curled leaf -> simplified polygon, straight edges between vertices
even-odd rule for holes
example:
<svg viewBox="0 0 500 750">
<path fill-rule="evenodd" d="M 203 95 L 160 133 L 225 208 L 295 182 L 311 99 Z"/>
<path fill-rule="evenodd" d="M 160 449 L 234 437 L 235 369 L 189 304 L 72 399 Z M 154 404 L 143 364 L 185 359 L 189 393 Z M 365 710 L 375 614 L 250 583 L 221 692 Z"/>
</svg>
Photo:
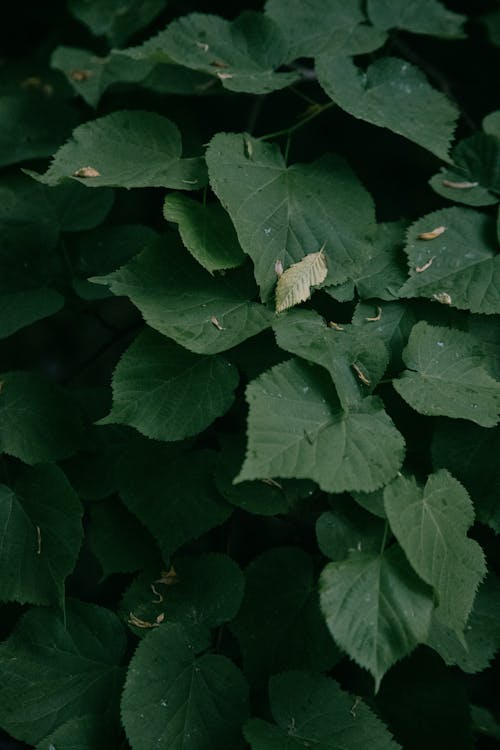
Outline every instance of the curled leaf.
<svg viewBox="0 0 500 750">
<path fill-rule="evenodd" d="M 328 270 L 325 256 L 322 248 L 319 252 L 308 254 L 300 261 L 291 266 L 279 277 L 276 288 L 276 312 L 281 312 L 306 300 L 311 296 L 311 287 L 315 286 L 323 282 L 327 276 Z"/>
<path fill-rule="evenodd" d="M 450 295 L 448 293 L 444 292 L 441 292 L 433 294 L 434 299 L 442 304 L 451 305 L 452 303 L 452 299 Z"/>
<path fill-rule="evenodd" d="M 90 166 L 86 166 L 78 169 L 73 173 L 73 176 L 82 178 L 89 178 L 96 177 L 100 176 L 100 172 L 99 172 L 94 168 Z"/>
<path fill-rule="evenodd" d="M 432 240 L 438 237 L 446 231 L 446 227 L 440 226 L 430 231 L 421 233 L 418 235 L 418 239 L 425 240 Z"/>
<path fill-rule="evenodd" d="M 426 263 L 421 266 L 415 268 L 416 273 L 421 273 L 428 269 L 432 264 L 436 256 L 432 256 Z"/>
<path fill-rule="evenodd" d="M 458 182 L 453 181 L 445 179 L 442 180 L 442 185 L 449 188 L 456 189 L 470 189 L 478 186 L 479 184 L 477 181 L 473 182 L 468 181 Z"/>
</svg>

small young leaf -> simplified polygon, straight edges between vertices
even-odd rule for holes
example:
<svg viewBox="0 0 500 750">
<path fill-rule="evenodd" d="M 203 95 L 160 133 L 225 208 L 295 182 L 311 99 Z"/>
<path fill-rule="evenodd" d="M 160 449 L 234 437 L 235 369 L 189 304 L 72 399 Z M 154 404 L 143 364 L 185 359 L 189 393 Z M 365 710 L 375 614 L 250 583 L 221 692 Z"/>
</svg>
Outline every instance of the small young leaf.
<svg viewBox="0 0 500 750">
<path fill-rule="evenodd" d="M 133 750 L 149 750 L 153 748 L 193 747 L 202 750 L 211 750 L 218 747 L 239 748 L 241 727 L 248 714 L 248 688 L 242 674 L 230 660 L 223 656 L 205 653 L 199 657 L 181 625 L 166 622 L 150 633 L 139 645 L 131 661 L 122 698 L 122 718 L 127 736 Z"/>
<path fill-rule="evenodd" d="M 275 295 L 276 299 L 276 312 L 281 312 L 308 299 L 312 295 L 311 287 L 317 286 L 324 281 L 328 273 L 328 267 L 324 253 L 321 249 L 319 252 L 307 254 L 303 259 L 287 268 L 278 278 Z"/>
<path fill-rule="evenodd" d="M 306 672 L 288 671 L 271 678 L 269 688 L 272 715 L 277 725 L 258 719 L 249 719 L 244 728 L 245 737 L 253 750 L 277 750 L 285 748 L 313 747 L 317 750 L 336 750 L 342 748 L 353 750 L 363 750 L 368 746 L 373 750 L 397 750 L 400 746 L 394 742 L 389 732 L 381 721 L 358 697 L 354 697 L 343 691 L 335 681 L 325 676 Z"/>
<path fill-rule="evenodd" d="M 376 691 L 384 674 L 394 663 L 408 654 L 420 643 L 425 642 L 430 626 L 433 603 L 431 590 L 414 573 L 398 546 L 392 546 L 381 555 L 353 553 L 346 560 L 328 563 L 320 577 L 320 596 L 321 608 L 333 638 L 358 664 L 368 670 L 374 676 Z"/>
<path fill-rule="evenodd" d="M 420 70 L 402 59 L 391 57 L 384 57 L 371 64 L 365 72 L 361 72 L 349 58 L 332 58 L 327 54 L 318 56 L 316 65 L 319 82 L 334 102 L 355 117 L 388 129 L 418 144 L 443 160 L 449 162 L 448 151 L 459 112 L 444 95 L 431 87 Z"/>
<path fill-rule="evenodd" d="M 384 504 L 391 528 L 402 547 L 411 565 L 421 578 L 434 588 L 437 593 L 439 606 L 437 612 L 439 619 L 454 631 L 462 640 L 464 626 L 472 607 L 477 588 L 486 571 L 482 549 L 474 540 L 466 538 L 467 530 L 474 520 L 473 506 L 463 486 L 446 471 L 442 470 L 430 475 L 424 489 L 419 488 L 414 478 L 398 477 L 384 489 Z"/>
<path fill-rule="evenodd" d="M 181 158 L 181 136 L 176 126 L 169 120 L 155 113 L 137 110 L 115 112 L 77 127 L 69 141 L 57 151 L 47 172 L 43 174 L 29 173 L 41 182 L 52 186 L 68 179 L 76 179 L 87 187 L 167 187 L 184 190 L 200 189 L 205 183 L 206 179 L 204 166 L 200 158 Z M 93 176 L 79 176 L 80 170 L 88 167 L 99 175 Z"/>
<path fill-rule="evenodd" d="M 397 379 L 393 381 L 393 386 L 406 402 L 421 414 L 433 416 L 445 416 L 469 420 L 484 427 L 494 427 L 500 418 L 500 384 L 490 376 L 484 365 L 485 356 L 470 335 L 461 331 L 429 325 L 424 321 L 420 321 L 412 329 L 403 357 L 408 369 Z"/>
<path fill-rule="evenodd" d="M 0 722 L 3 728 L 14 737 L 33 745 L 68 720 L 97 712 L 102 718 L 107 712 L 116 710 L 124 676 L 120 664 L 124 656 L 126 642 L 123 628 L 118 618 L 111 611 L 92 604 L 68 600 L 65 621 L 52 611 L 36 608 L 29 610 L 19 621 L 10 637 L 0 645 L 0 667 L 3 677 L 0 686 Z"/>
<path fill-rule="evenodd" d="M 0 581 L 0 600 L 37 604 L 48 604 L 64 607 L 64 581 L 75 565 L 82 538 L 82 509 L 79 501 L 62 472 L 54 464 L 25 469 L 12 488 L 0 484 L 0 534 L 2 541 L 0 548 L 0 568 L 3 572 Z"/>
<path fill-rule="evenodd" d="M 369 491 L 376 489 L 390 480 L 400 468 L 404 453 L 404 442 L 377 398 L 367 397 L 356 408 L 348 412 L 342 409 L 335 394 L 331 380 L 324 370 L 297 360 L 291 360 L 273 368 L 252 382 L 247 388 L 247 397 L 250 407 L 248 423 L 248 443 L 246 460 L 236 481 L 283 477 L 313 479 L 326 492 L 338 492 L 354 490 Z"/>
<path fill-rule="evenodd" d="M 132 426 L 148 437 L 166 441 L 179 440 L 201 432 L 217 418 L 228 410 L 234 399 L 234 391 L 238 383 L 238 374 L 235 367 L 220 356 L 203 357 L 188 351 L 152 330 L 146 330 L 138 336 L 119 361 L 113 376 L 113 404 L 110 414 L 101 420 L 100 424 L 118 423 Z"/>
</svg>

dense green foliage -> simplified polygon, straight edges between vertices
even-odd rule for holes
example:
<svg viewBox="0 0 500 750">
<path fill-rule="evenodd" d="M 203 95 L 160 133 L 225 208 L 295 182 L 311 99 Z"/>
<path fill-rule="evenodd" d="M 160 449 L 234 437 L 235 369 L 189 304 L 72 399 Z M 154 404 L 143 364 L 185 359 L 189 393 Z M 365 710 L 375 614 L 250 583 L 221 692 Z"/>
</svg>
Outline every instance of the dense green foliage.
<svg viewBox="0 0 500 750">
<path fill-rule="evenodd" d="M 487 750 L 500 739 L 498 696 L 500 633 L 500 509 L 498 459 L 500 448 L 500 114 L 495 75 L 500 65 L 500 6 L 496 0 L 275 0 L 228 3 L 166 0 L 61 0 L 12 6 L 16 22 L 4 28 L 0 108 L 0 609 L 0 745 L 48 750 L 276 750 L 313 747 L 319 750 Z"/>
</svg>

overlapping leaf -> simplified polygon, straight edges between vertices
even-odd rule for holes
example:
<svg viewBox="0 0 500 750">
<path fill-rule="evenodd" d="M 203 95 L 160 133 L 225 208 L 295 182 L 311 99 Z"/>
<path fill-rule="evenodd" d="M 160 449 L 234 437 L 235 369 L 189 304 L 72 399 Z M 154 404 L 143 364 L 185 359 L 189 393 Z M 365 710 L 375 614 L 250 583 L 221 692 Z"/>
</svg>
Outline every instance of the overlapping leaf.
<svg viewBox="0 0 500 750">
<path fill-rule="evenodd" d="M 128 296 L 140 310 L 150 326 L 173 339 L 179 344 L 197 353 L 212 354 L 226 350 L 269 327 L 272 315 L 264 306 L 251 301 L 255 295 L 253 284 L 248 282 L 246 272 L 214 278 L 173 242 L 170 247 L 162 240 L 144 251 L 139 256 L 117 271 L 105 277 L 92 279 L 98 283 L 108 284 L 115 294 Z"/>
<path fill-rule="evenodd" d="M 276 312 L 282 312 L 309 299 L 312 293 L 312 288 L 319 285 L 327 278 L 328 268 L 323 250 L 316 253 L 307 254 L 302 260 L 292 265 L 279 275 L 276 288 Z"/>
<path fill-rule="evenodd" d="M 440 195 L 456 202 L 474 206 L 484 206 L 498 203 L 500 190 L 500 140 L 497 136 L 484 133 L 478 133 L 459 142 L 452 152 L 453 166 L 442 170 L 431 178 L 429 184 Z"/>
<path fill-rule="evenodd" d="M 433 602 L 431 589 L 419 579 L 407 562 L 400 548 L 396 544 L 381 554 L 352 553 L 346 560 L 328 563 L 320 577 L 320 596 L 321 608 L 331 633 L 338 645 L 347 652 L 349 656 L 373 675 L 377 690 L 384 674 L 394 663 L 408 654 L 420 643 L 425 642 L 430 627 Z"/>
<path fill-rule="evenodd" d="M 247 397 L 250 407 L 248 422 L 248 443 L 246 460 L 236 481 L 264 478 L 294 477 L 313 479 L 326 492 L 339 492 L 353 490 L 371 491 L 388 482 L 398 471 L 404 455 L 404 441 L 378 400 L 368 396 L 352 411 L 344 412 L 335 394 L 331 380 L 323 370 L 297 360 L 291 360 L 273 368 L 252 382 L 247 389 Z"/>
<path fill-rule="evenodd" d="M 368 256 L 369 246 L 367 239 L 373 230 L 375 219 L 372 199 L 346 163 L 339 157 L 325 156 L 311 164 L 297 164 L 287 167 L 282 155 L 277 147 L 244 135 L 218 134 L 212 139 L 206 155 L 211 185 L 233 220 L 242 249 L 253 259 L 255 276 L 264 300 L 268 299 L 277 280 L 275 268 L 276 261 L 280 261 L 284 269 L 323 247 L 329 271 L 328 280 L 331 284 L 343 282 L 354 274 Z"/>
<path fill-rule="evenodd" d="M 357 68 L 350 58 L 332 58 L 326 53 L 317 58 L 317 70 L 319 82 L 335 103 L 355 117 L 388 129 L 405 137 L 421 146 L 445 161 L 449 161 L 448 151 L 458 116 L 458 112 L 445 95 L 432 88 L 420 70 L 404 60 L 393 57 L 384 57 L 371 64 L 364 73 Z"/>
<path fill-rule="evenodd" d="M 467 419 L 484 427 L 491 427 L 497 424 L 500 414 L 500 384 L 485 369 L 485 356 L 470 335 L 458 330 L 429 325 L 422 320 L 413 327 L 403 357 L 408 368 L 393 384 L 398 393 L 417 411 L 425 415 Z"/>
<path fill-rule="evenodd" d="M 245 570 L 246 586 L 242 605 L 236 618 L 230 626 L 238 641 L 242 652 L 245 672 L 251 682 L 259 686 L 266 681 L 268 675 L 276 673 L 287 667 L 317 670 L 325 670 L 331 668 L 339 658 L 339 654 L 331 639 L 319 610 L 317 589 L 315 585 L 311 558 L 302 549 L 291 547 L 282 547 L 269 550 L 252 561 Z"/>
<path fill-rule="evenodd" d="M 248 714 L 248 688 L 242 674 L 230 660 L 223 656 L 205 653 L 199 656 L 182 627 L 174 623 L 165 623 L 147 636 L 140 644 L 131 661 L 122 699 L 122 718 L 132 750 L 148 750 L 153 746 L 163 750 L 183 745 L 201 750 L 210 750 L 215 747 L 241 748 L 241 726 Z"/>
<path fill-rule="evenodd" d="M 227 214 L 218 203 L 208 204 L 201 204 L 181 194 L 169 194 L 166 199 L 164 205 L 164 216 L 167 220 L 178 224 L 181 237 L 185 246 L 199 263 L 209 272 L 236 267 L 242 264 L 245 258 L 240 246 L 233 226 Z"/>
<path fill-rule="evenodd" d="M 56 466 L 47 465 L 25 470 L 12 489 L 0 484 L 0 567 L 3 571 L 0 581 L 0 600 L 37 604 L 49 604 L 64 607 L 64 581 L 75 565 L 82 539 L 81 504 L 63 474 Z"/>
<path fill-rule="evenodd" d="M 448 10 L 439 0 L 414 0 L 410 3 L 402 3 L 397 0 L 368 0 L 367 13 L 372 23 L 378 28 L 383 29 L 397 28 L 419 34 L 425 34 L 447 38 L 461 38 L 465 36 L 463 26 L 466 17 Z"/>
<path fill-rule="evenodd" d="M 260 719 L 252 719 L 246 723 L 244 730 L 245 737 L 253 750 L 276 750 L 286 748 L 314 747 L 318 750 L 335 750 L 342 747 L 351 750 L 363 750 L 369 745 L 372 750 L 395 750 L 399 747 L 383 724 L 362 701 L 356 698 L 356 712 L 353 711 L 353 698 L 339 687 L 338 683 L 328 677 L 308 672 L 288 671 L 271 678 L 269 689 L 271 709 L 276 725 Z"/>
<path fill-rule="evenodd" d="M 86 25 L 95 36 L 105 36 L 112 45 L 120 45 L 135 33 L 146 26 L 159 14 L 166 4 L 166 0 L 115 0 L 100 0 L 96 3 L 92 0 L 69 0 L 68 8 L 74 17 Z"/>
<path fill-rule="evenodd" d="M 277 319 L 273 326 L 279 346 L 288 351 L 325 367 L 330 373 L 343 407 L 359 404 L 365 395 L 374 389 L 383 375 L 388 362 L 388 356 L 385 343 L 370 329 L 346 324 L 339 329 L 328 327 L 319 315 L 311 311 L 294 311 Z"/>
<path fill-rule="evenodd" d="M 108 710 L 115 709 L 118 702 L 124 675 L 120 664 L 123 658 L 126 644 L 123 628 L 118 618 L 108 609 L 70 599 L 67 603 L 65 621 L 52 611 L 38 608 L 29 610 L 19 621 L 9 638 L 0 645 L 0 666 L 3 677 L 0 687 L 0 723 L 14 737 L 33 745 L 68 720 L 94 713 L 105 716 Z"/>
<path fill-rule="evenodd" d="M 464 487 L 446 471 L 442 470 L 430 475 L 424 488 L 420 489 L 414 479 L 403 477 L 396 478 L 384 491 L 384 504 L 391 528 L 412 566 L 421 578 L 434 588 L 438 596 L 438 615 L 440 620 L 450 628 L 462 639 L 464 626 L 472 607 L 477 588 L 486 572 L 483 551 L 476 541 L 467 538 L 467 531 L 474 521 L 473 506 Z"/>
<path fill-rule="evenodd" d="M 205 170 L 201 158 L 181 158 L 182 147 L 180 134 L 176 126 L 169 120 L 155 113 L 137 110 L 115 112 L 77 127 L 69 141 L 56 152 L 49 168 L 43 175 L 31 174 L 44 184 L 55 185 L 67 179 L 77 180 L 89 187 L 111 186 L 131 188 L 138 187 L 167 187 L 184 190 L 200 189 L 205 184 Z"/>
<path fill-rule="evenodd" d="M 99 422 L 103 424 L 116 423 L 133 426 L 148 437 L 163 440 L 179 440 L 201 432 L 218 417 L 227 411 L 234 399 L 234 391 L 238 383 L 238 375 L 234 366 L 220 356 L 201 356 L 188 351 L 154 331 L 146 330 L 138 336 L 122 357 L 113 374 L 113 404 L 110 414 Z"/>
<path fill-rule="evenodd" d="M 332 509 L 321 514 L 316 523 L 316 534 L 318 545 L 322 553 L 331 560 L 342 560 L 348 557 L 349 553 L 355 551 L 369 553 L 375 553 L 380 550 L 385 528 L 383 521 L 372 514 L 365 511 L 349 497 L 335 497 L 332 501 Z"/>
<path fill-rule="evenodd" d="M 247 11 L 231 22 L 214 15 L 195 13 L 176 19 L 163 31 L 137 48 L 133 48 L 127 52 L 136 59 L 144 59 L 174 62 L 188 68 L 210 74 L 219 79 L 224 87 L 233 91 L 263 94 L 288 86 L 297 80 L 297 74 L 293 72 L 276 72 L 287 60 L 287 46 L 278 26 L 273 20 L 261 14 Z"/>
<path fill-rule="evenodd" d="M 340 0 L 310 0 L 306 3 L 296 0 L 269 0 L 266 4 L 266 14 L 278 24 L 288 43 L 288 56 L 290 60 L 301 57 L 314 57 L 323 52 L 327 53 L 331 56 L 340 55 L 361 54 L 373 51 L 384 44 L 386 36 L 383 30 L 377 29 L 367 23 L 362 7 L 362 3 L 357 0 L 347 3 Z M 321 23 L 317 22 L 321 17 Z"/>
</svg>

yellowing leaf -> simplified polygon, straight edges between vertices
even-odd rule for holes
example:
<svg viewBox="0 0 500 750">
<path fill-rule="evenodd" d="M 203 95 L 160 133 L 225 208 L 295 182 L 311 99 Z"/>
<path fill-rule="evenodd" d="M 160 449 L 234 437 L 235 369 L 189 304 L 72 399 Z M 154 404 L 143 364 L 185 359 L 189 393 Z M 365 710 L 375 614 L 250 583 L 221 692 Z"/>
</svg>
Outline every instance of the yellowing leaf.
<svg viewBox="0 0 500 750">
<path fill-rule="evenodd" d="M 311 296 L 311 287 L 319 284 L 325 280 L 328 270 L 325 256 L 322 248 L 319 252 L 308 254 L 300 261 L 291 266 L 279 277 L 276 288 L 276 312 L 281 312 L 306 300 Z"/>
</svg>

